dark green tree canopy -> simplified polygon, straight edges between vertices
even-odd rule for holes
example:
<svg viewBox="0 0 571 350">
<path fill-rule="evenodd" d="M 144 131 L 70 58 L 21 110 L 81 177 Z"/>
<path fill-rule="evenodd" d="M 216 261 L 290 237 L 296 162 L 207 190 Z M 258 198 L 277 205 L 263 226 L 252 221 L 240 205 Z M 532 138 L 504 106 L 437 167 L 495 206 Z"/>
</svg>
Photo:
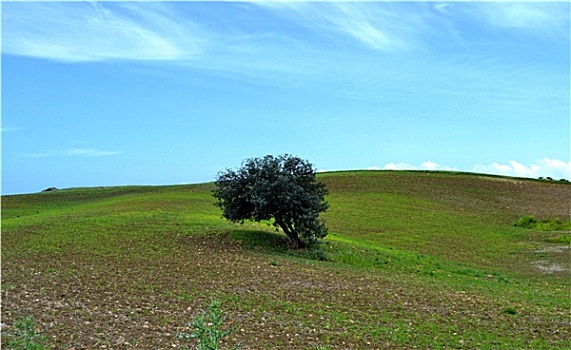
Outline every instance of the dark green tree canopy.
<svg viewBox="0 0 571 350">
<path fill-rule="evenodd" d="M 324 198 L 327 193 L 325 184 L 317 181 L 316 174 L 312 164 L 299 158 L 287 154 L 276 157 L 269 155 L 262 158 L 254 158 L 246 160 L 239 169 L 235 170 L 228 169 L 218 174 L 216 180 L 213 195 L 217 200 L 216 205 L 223 209 L 223 217 L 231 221 L 242 223 L 246 220 L 256 221 L 273 220 L 274 226 L 281 228 L 287 236 L 294 248 L 304 247 L 306 243 L 312 244 L 327 235 L 327 229 L 323 221 L 319 217 L 319 213 L 323 212 L 329 207 Z"/>
</svg>

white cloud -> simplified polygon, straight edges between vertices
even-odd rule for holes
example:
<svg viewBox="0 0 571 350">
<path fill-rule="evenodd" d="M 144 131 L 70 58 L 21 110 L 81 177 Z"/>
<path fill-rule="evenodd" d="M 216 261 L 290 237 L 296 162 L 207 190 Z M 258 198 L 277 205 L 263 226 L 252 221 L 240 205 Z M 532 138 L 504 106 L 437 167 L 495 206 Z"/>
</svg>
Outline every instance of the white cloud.
<svg viewBox="0 0 571 350">
<path fill-rule="evenodd" d="M 413 7 L 387 2 L 380 5 L 376 3 L 352 3 L 342 2 L 320 3 L 274 3 L 259 2 L 258 5 L 299 23 L 314 31 L 334 36 L 345 35 L 375 50 L 385 52 L 416 49 L 422 46 L 420 38 L 429 28 L 423 7 Z"/>
<path fill-rule="evenodd" d="M 113 60 L 133 60 L 186 61 L 201 58 L 209 60 L 212 53 L 235 57 L 239 50 L 253 48 L 257 50 L 260 39 L 269 34 L 275 34 L 274 29 L 244 34 L 236 27 L 224 28 L 226 21 L 219 21 L 218 26 L 202 25 L 186 16 L 171 2 L 46 2 L 8 2 L 3 4 L 2 14 L 3 34 L 3 52 L 9 54 L 44 58 L 70 62 Z M 386 2 L 372 2 L 353 3 L 343 2 L 254 2 L 245 6 L 256 5 L 278 16 L 286 18 L 315 32 L 333 42 L 345 36 L 376 51 L 387 52 L 428 48 L 426 38 L 446 19 L 445 13 L 464 12 L 493 26 L 530 28 L 543 32 L 556 32 L 567 31 L 569 7 L 566 3 L 559 4 L 509 3 L 461 4 L 452 7 L 447 3 L 437 3 L 433 5 Z M 276 39 L 262 39 L 264 45 Z M 282 41 L 274 46 L 285 46 Z M 291 37 L 293 32 L 282 35 Z"/>
<path fill-rule="evenodd" d="M 562 178 L 571 179 L 571 161 L 567 162 L 556 159 L 544 158 L 531 165 L 525 165 L 519 162 L 512 160 L 504 164 L 494 162 L 489 165 L 476 165 L 469 171 L 480 173 L 519 177 L 527 177 L 531 178 L 546 177 L 551 177 L 555 179 L 560 179 Z M 431 161 L 426 161 L 419 165 L 414 165 L 406 163 L 388 163 L 381 167 L 377 166 L 368 167 L 369 170 L 421 170 L 444 171 L 461 171 L 453 167 L 441 165 Z"/>
<path fill-rule="evenodd" d="M 542 36 L 564 35 L 568 36 L 569 32 L 568 26 L 569 22 L 569 2 L 492 2 L 490 3 L 476 3 L 466 7 L 469 14 L 487 22 L 493 26 L 501 28 L 511 28 L 528 30 Z"/>
<path fill-rule="evenodd" d="M 300 40 L 290 37 L 288 33 L 273 32 L 269 30 L 244 28 L 227 19 L 219 20 L 213 26 L 211 17 L 202 18 L 190 12 L 182 13 L 188 8 L 174 3 L 144 2 L 29 2 L 29 3 L 3 3 L 3 54 L 26 56 L 66 62 L 90 62 L 126 60 L 133 61 L 169 61 L 189 67 L 235 75 L 253 81 L 278 81 L 295 82 L 294 76 L 305 78 L 323 66 L 313 61 L 314 49 Z"/>
<path fill-rule="evenodd" d="M 440 165 L 440 164 L 430 161 L 425 161 L 419 166 L 417 166 L 405 163 L 388 163 L 381 167 L 375 166 L 369 167 L 368 170 L 430 170 L 453 171 L 458 170 L 452 167 Z"/>
<path fill-rule="evenodd" d="M 190 59 L 201 54 L 204 34 L 198 31 L 196 26 L 191 21 L 178 19 L 161 4 L 132 5 L 116 3 L 112 5 L 94 2 L 86 3 L 55 2 L 45 3 L 28 2 L 30 3 L 3 3 L 3 52 L 10 54 L 45 58 L 62 61 L 75 62 L 121 59 L 134 60 L 171 60 Z"/>
<path fill-rule="evenodd" d="M 439 168 L 439 165 L 436 163 L 429 161 L 427 161 L 422 163 L 422 168 L 431 170 L 435 170 Z"/>
<path fill-rule="evenodd" d="M 77 157 L 99 157 L 116 155 L 122 153 L 118 151 L 106 151 L 94 149 L 75 148 L 71 148 L 64 151 L 60 154 L 64 156 Z"/>
<path fill-rule="evenodd" d="M 6 127 L 2 126 L 0 130 L 2 133 L 13 132 L 23 130 L 20 128 L 10 127 Z"/>
<path fill-rule="evenodd" d="M 416 168 L 412 165 L 404 163 L 388 163 L 382 167 L 376 166 L 372 166 L 367 169 L 369 170 L 412 170 Z"/>
<path fill-rule="evenodd" d="M 570 180 L 571 176 L 571 161 L 567 162 L 555 159 L 544 158 L 533 164 L 529 165 L 525 165 L 513 160 L 509 161 L 508 164 L 500 164 L 496 162 L 489 165 L 477 165 L 471 170 L 475 172 L 510 176 L 535 178 L 542 177 L 551 177 L 555 179 L 565 178 Z"/>
<path fill-rule="evenodd" d="M 374 49 L 380 51 L 386 51 L 405 50 L 410 49 L 418 45 L 416 38 L 418 34 L 419 24 L 423 23 L 417 19 L 415 12 L 401 13 L 376 6 L 355 6 L 355 4 L 337 4 L 335 12 L 329 14 L 324 18 L 338 30 L 348 35 Z"/>
<path fill-rule="evenodd" d="M 123 153 L 119 151 L 108 151 L 95 149 L 85 148 L 67 148 L 62 150 L 54 150 L 42 152 L 30 153 L 25 155 L 26 158 L 34 158 L 57 157 L 101 157 L 117 155 Z"/>
</svg>

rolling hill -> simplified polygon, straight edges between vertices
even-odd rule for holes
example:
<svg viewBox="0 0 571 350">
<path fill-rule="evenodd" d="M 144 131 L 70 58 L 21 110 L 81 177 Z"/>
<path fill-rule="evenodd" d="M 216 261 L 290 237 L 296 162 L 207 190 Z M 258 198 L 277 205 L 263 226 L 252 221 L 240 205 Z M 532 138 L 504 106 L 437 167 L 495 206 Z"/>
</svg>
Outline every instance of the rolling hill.
<svg viewBox="0 0 571 350">
<path fill-rule="evenodd" d="M 323 216 L 331 232 L 321 245 L 311 251 L 289 251 L 283 236 L 267 223 L 234 225 L 222 220 L 210 194 L 213 184 L 174 186 L 135 186 L 67 189 L 42 193 L 2 197 L 2 278 L 3 322 L 10 326 L 19 317 L 31 315 L 38 324 L 38 330 L 57 349 L 173 349 L 192 345 L 175 335 L 190 331 L 187 324 L 214 299 L 219 299 L 228 314 L 227 326 L 236 328 L 227 343 L 241 342 L 244 349 L 295 349 L 512 348 L 545 349 L 566 348 L 571 338 L 569 221 L 571 217 L 571 187 L 569 183 L 450 172 L 392 171 L 347 171 L 318 174 L 328 187 L 330 208 Z M 513 225 L 526 216 L 532 216 L 545 224 L 531 229 Z"/>
</svg>

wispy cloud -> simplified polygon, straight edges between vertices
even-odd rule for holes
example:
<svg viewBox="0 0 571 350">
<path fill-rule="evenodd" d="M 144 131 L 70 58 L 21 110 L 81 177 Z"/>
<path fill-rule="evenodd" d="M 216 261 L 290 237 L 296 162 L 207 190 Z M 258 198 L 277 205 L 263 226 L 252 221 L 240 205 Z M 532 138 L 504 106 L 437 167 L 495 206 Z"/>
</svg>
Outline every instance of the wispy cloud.
<svg viewBox="0 0 571 350">
<path fill-rule="evenodd" d="M 76 148 L 65 149 L 63 153 L 64 156 L 79 157 L 100 157 L 116 155 L 123 153 L 119 151 L 107 151 L 94 149 Z"/>
<path fill-rule="evenodd" d="M 506 164 L 502 164 L 495 162 L 489 165 L 477 165 L 471 170 L 475 172 L 512 176 L 536 178 L 539 177 L 551 177 L 555 179 L 565 178 L 567 179 L 571 179 L 571 162 L 562 161 L 557 159 L 544 158 L 531 165 L 525 165 L 513 160 L 510 161 Z"/>
<path fill-rule="evenodd" d="M 19 131 L 23 129 L 15 127 L 6 127 L 2 126 L 0 130 L 2 133 L 13 132 Z"/>
<path fill-rule="evenodd" d="M 463 8 L 472 16 L 478 19 L 486 22 L 493 27 L 519 29 L 528 31 L 544 37 L 552 37 L 555 35 L 569 35 L 569 2 L 492 2 L 490 3 L 482 3 L 464 4 Z"/>
<path fill-rule="evenodd" d="M 101 157 L 112 156 L 124 153 L 119 151 L 110 151 L 94 149 L 86 148 L 67 148 L 60 150 L 51 150 L 43 152 L 30 153 L 23 155 L 27 158 L 34 158 L 57 157 L 90 157 L 88 158 L 97 157 Z"/>
<path fill-rule="evenodd" d="M 28 2 L 24 3 L 3 3 L 3 51 L 9 54 L 45 58 L 73 62 L 125 59 L 130 60 L 172 60 L 189 59 L 199 56 L 203 50 L 204 36 L 197 26 L 188 20 L 179 19 L 163 4 L 147 4 L 143 7 L 135 4 L 123 3 L 115 3 L 111 6 L 105 3 L 89 2 L 74 3 L 66 2 L 49 2 L 43 3 Z"/>
<path fill-rule="evenodd" d="M 502 4 L 428 3 L 369 2 L 361 3 L 268 2 L 240 4 L 244 23 L 249 19 L 266 18 L 257 25 L 242 25 L 209 10 L 205 19 L 177 3 L 79 2 L 3 3 L 3 53 L 70 62 L 130 60 L 182 61 L 188 67 L 258 83 L 306 87 L 326 85 L 333 94 L 362 99 L 378 99 L 382 90 L 387 98 L 407 98 L 414 94 L 439 94 L 438 99 L 461 98 L 473 105 L 518 104 L 553 99 L 560 95 L 560 89 L 535 85 L 531 88 L 522 81 L 551 81 L 562 75 L 558 72 L 544 72 L 528 66 L 517 68 L 493 59 L 468 59 L 454 55 L 411 57 L 391 61 L 388 54 L 404 51 L 438 51 L 431 42 L 463 41 L 461 25 L 454 18 L 466 13 L 463 19 L 480 18 L 482 22 L 497 26 L 502 21 L 493 18 L 493 8 L 500 7 L 506 18 L 518 18 L 514 13 L 527 13 L 526 17 L 533 18 L 533 11 L 543 14 L 541 18 L 560 18 L 549 6 L 526 4 L 509 7 Z M 370 55 L 356 55 L 354 49 L 360 46 L 375 51 Z M 538 20 L 542 25 L 563 28 L 560 21 L 550 25 Z M 531 18 L 518 25 L 534 26 Z M 508 20 L 516 26 L 516 19 Z"/>
<path fill-rule="evenodd" d="M 3 53 L 74 62 L 112 60 L 145 60 L 172 61 L 210 59 L 210 53 L 249 57 L 250 49 L 259 50 L 260 39 L 263 43 L 272 42 L 284 46 L 287 42 L 274 42 L 277 36 L 293 38 L 294 32 L 279 32 L 278 27 L 259 27 L 246 34 L 235 26 L 225 28 L 229 21 L 219 20 L 215 26 L 181 11 L 181 5 L 174 2 L 8 2 L 3 4 Z M 569 3 L 487 3 L 483 4 L 457 3 L 452 6 L 447 3 L 362 2 L 358 3 L 336 2 L 253 2 L 242 7 L 254 6 L 306 29 L 330 43 L 346 44 L 345 38 L 377 51 L 389 52 L 430 49 L 428 38 L 438 30 L 447 30 L 454 40 L 458 40 L 457 28 L 448 25 L 451 18 L 463 13 L 493 27 L 525 28 L 543 33 L 568 32 Z"/>
<path fill-rule="evenodd" d="M 343 2 L 321 3 L 271 3 L 261 2 L 257 4 L 279 15 L 285 17 L 319 33 L 324 33 L 334 38 L 339 35 L 351 38 L 371 49 L 386 52 L 417 49 L 422 46 L 421 35 L 429 29 L 429 25 L 426 19 L 424 6 L 411 7 L 396 3 L 347 3 Z"/>
</svg>

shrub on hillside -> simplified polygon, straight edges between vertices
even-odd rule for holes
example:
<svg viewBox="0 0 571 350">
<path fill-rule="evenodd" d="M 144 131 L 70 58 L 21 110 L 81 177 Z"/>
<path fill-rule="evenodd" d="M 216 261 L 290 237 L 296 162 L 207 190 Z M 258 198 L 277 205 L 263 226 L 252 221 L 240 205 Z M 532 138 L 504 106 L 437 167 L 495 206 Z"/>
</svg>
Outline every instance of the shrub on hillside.
<svg viewBox="0 0 571 350">
<path fill-rule="evenodd" d="M 539 230 L 544 231 L 567 231 L 571 230 L 571 220 L 564 221 L 559 218 L 551 219 L 545 219 L 539 220 L 532 216 L 527 215 L 521 217 L 518 221 L 514 223 L 514 227 L 519 227 Z"/>
<path fill-rule="evenodd" d="M 516 222 L 514 224 L 515 227 L 529 228 L 533 228 L 536 223 L 537 225 L 537 220 L 532 216 L 524 215 L 526 216 L 523 216 Z"/>
</svg>

